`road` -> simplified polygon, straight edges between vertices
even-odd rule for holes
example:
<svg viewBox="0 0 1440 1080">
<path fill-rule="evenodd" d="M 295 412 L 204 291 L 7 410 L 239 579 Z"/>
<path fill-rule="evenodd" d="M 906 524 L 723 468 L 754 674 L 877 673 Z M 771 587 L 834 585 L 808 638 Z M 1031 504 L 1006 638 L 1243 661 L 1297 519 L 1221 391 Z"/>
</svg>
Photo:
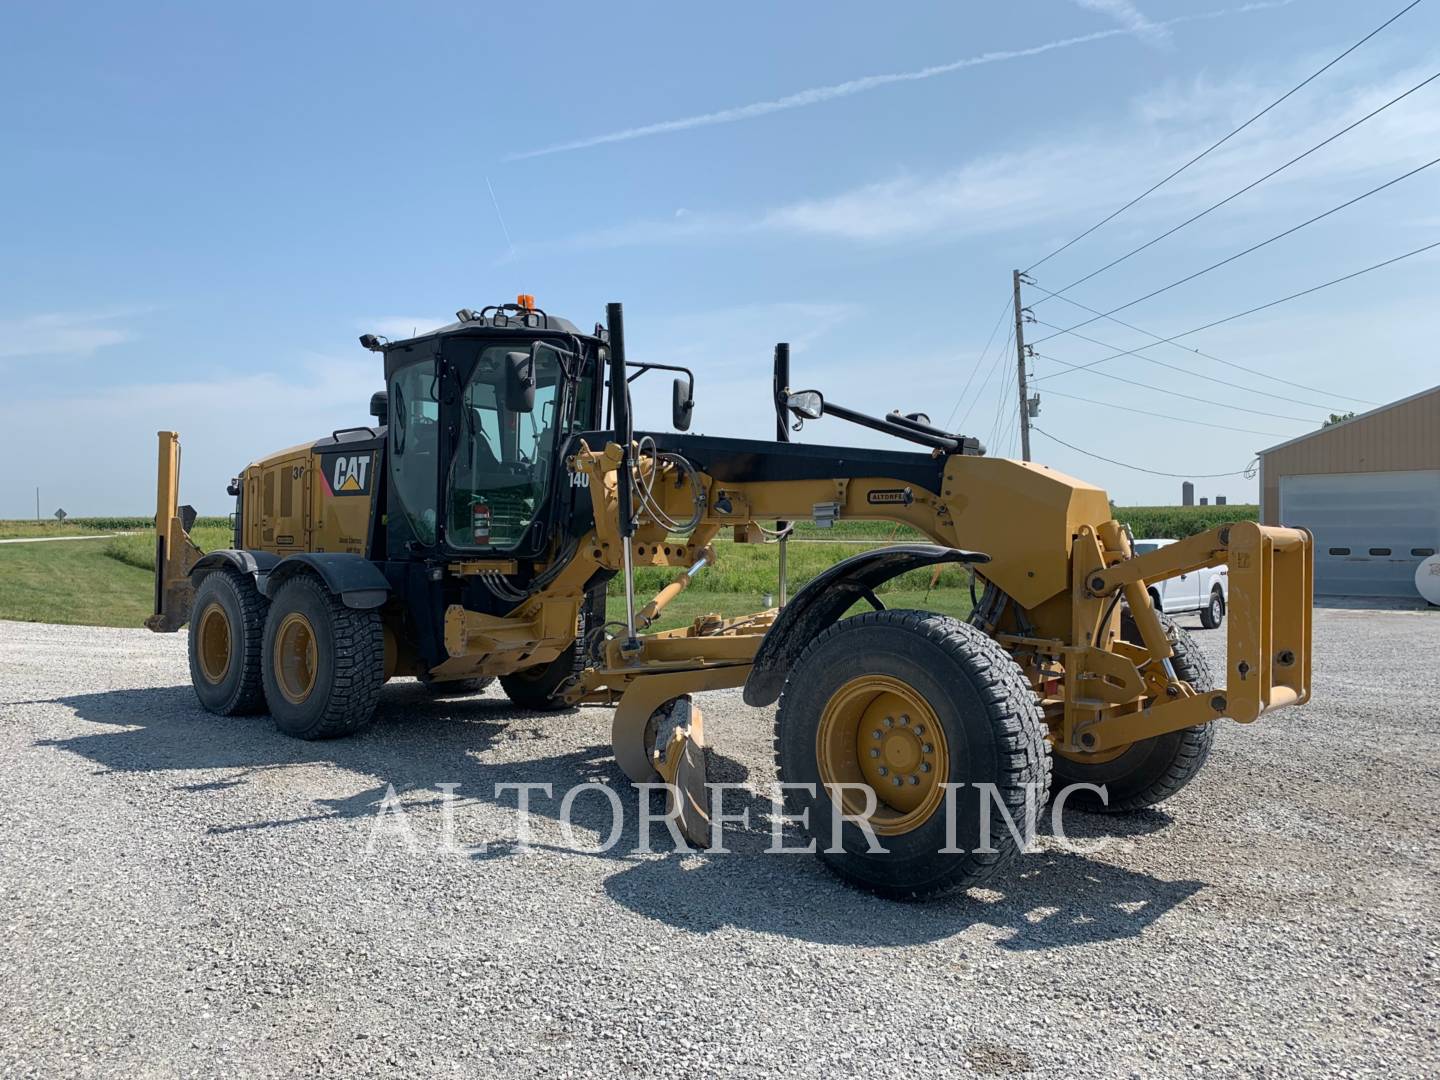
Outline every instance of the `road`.
<svg viewBox="0 0 1440 1080">
<path fill-rule="evenodd" d="M 922 1076 L 1436 1075 L 1440 1068 L 1436 797 L 1440 790 L 1440 614 L 1327 609 L 1316 613 L 1316 698 L 1310 706 L 1221 731 L 1207 771 L 1163 808 L 1120 820 L 1067 814 L 1070 835 L 1109 843 L 1096 855 L 1067 854 L 1048 836 L 990 888 L 924 904 L 889 904 L 847 889 L 807 856 L 766 855 L 771 712 L 746 709 L 734 691 L 704 697 L 713 778 L 747 783 L 753 829 L 730 833 L 731 855 L 633 855 L 635 799 L 608 758 L 608 712 L 524 715 L 496 696 L 437 704 L 412 682 L 388 686 L 377 726 L 349 740 L 306 745 L 277 735 L 267 717 L 221 720 L 198 710 L 186 679 L 182 635 L 0 622 L 0 751 L 5 789 L 0 849 L 0 1075 L 31 1076 L 555 1075 Z M 563 834 L 553 802 L 538 798 L 531 851 L 518 852 L 516 799 L 496 783 L 550 782 L 558 795 L 579 778 L 614 785 L 627 812 L 621 843 L 607 856 L 578 853 Z M 607 804 L 596 792 L 575 803 L 575 843 L 590 845 L 609 827 Z M 1218 664 L 1224 633 L 1194 631 Z M 392 784 L 404 813 L 377 815 Z M 437 785 L 459 784 L 448 804 Z"/>
</svg>

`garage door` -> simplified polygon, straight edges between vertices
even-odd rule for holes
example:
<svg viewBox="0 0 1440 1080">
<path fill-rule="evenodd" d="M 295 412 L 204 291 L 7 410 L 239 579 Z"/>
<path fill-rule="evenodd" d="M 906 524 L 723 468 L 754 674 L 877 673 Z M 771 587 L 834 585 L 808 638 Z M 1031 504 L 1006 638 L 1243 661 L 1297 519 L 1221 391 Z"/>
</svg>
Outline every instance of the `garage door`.
<svg viewBox="0 0 1440 1080">
<path fill-rule="evenodd" d="M 1279 483 L 1281 523 L 1309 528 L 1315 535 L 1315 588 L 1318 595 L 1417 596 L 1413 578 L 1419 562 L 1440 547 L 1440 469 L 1391 472 L 1282 476 Z"/>
</svg>

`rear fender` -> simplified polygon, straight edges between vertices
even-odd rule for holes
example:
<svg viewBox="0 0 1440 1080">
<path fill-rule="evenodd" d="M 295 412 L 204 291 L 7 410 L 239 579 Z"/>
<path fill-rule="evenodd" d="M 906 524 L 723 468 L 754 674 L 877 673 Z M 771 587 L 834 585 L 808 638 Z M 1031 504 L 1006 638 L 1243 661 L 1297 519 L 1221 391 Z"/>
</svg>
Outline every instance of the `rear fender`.
<svg viewBox="0 0 1440 1080">
<path fill-rule="evenodd" d="M 190 571 L 190 578 L 196 586 L 204 576 L 217 570 L 231 570 L 249 575 L 258 582 L 259 577 L 273 569 L 280 560 L 279 556 L 269 552 L 238 549 L 221 549 L 211 551 L 202 556 Z"/>
<path fill-rule="evenodd" d="M 988 563 L 989 555 L 927 544 L 904 544 L 865 552 L 837 563 L 813 579 L 788 602 L 763 638 L 744 688 L 744 701 L 751 706 L 766 706 L 778 700 L 790 668 L 808 644 L 827 627 L 837 621 L 855 603 L 889 579 L 919 568 L 946 563 Z"/>
<path fill-rule="evenodd" d="M 285 557 L 259 576 L 257 583 L 262 594 L 272 600 L 282 585 L 296 574 L 307 572 L 317 574 L 331 592 L 338 596 L 346 606 L 358 609 L 372 609 L 382 606 L 389 598 L 391 585 L 379 568 L 367 558 L 359 554 L 339 552 L 304 552 Z"/>
</svg>

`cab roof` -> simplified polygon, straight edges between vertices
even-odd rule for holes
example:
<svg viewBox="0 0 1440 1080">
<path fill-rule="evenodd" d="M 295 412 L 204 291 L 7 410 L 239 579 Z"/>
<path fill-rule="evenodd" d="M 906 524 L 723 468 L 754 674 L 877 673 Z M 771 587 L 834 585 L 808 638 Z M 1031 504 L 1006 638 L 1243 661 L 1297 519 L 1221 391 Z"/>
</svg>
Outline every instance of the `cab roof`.
<svg viewBox="0 0 1440 1080">
<path fill-rule="evenodd" d="M 381 348 L 388 349 L 404 346 L 408 347 L 418 342 L 445 337 L 465 335 L 483 336 L 496 331 L 546 331 L 595 338 L 598 333 L 582 331 L 569 320 L 537 309 L 516 311 L 487 308 L 480 312 L 463 311 L 459 313 L 470 317 L 413 336 L 384 343 Z"/>
</svg>

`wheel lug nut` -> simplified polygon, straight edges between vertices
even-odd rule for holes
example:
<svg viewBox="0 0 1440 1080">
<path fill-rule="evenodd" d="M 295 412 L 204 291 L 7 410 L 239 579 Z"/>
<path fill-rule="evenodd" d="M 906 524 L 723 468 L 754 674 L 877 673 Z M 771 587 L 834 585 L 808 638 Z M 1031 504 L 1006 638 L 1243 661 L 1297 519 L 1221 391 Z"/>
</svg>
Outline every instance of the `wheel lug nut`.
<svg viewBox="0 0 1440 1080">
<path fill-rule="evenodd" d="M 894 718 L 887 715 L 884 719 L 884 723 L 885 727 L 889 728 L 894 726 Z"/>
<path fill-rule="evenodd" d="M 892 784 L 895 786 L 901 786 L 902 782 L 900 777 L 897 776 L 892 779 Z"/>
<path fill-rule="evenodd" d="M 933 752 L 933 744 L 926 743 L 922 745 L 922 753 L 929 754 Z"/>
<path fill-rule="evenodd" d="M 881 765 L 878 769 L 879 774 L 882 776 L 888 775 L 888 767 Z"/>
<path fill-rule="evenodd" d="M 922 736 L 924 733 L 924 729 L 922 725 L 916 724 L 912 730 L 916 736 Z"/>
<path fill-rule="evenodd" d="M 870 757 L 874 758 L 878 758 L 880 755 L 880 750 L 877 748 L 872 748 L 869 752 Z"/>
<path fill-rule="evenodd" d="M 872 737 L 877 740 L 882 738 L 883 734 L 880 729 L 875 729 L 872 733 Z"/>
<path fill-rule="evenodd" d="M 924 773 L 928 773 L 931 768 L 930 764 L 927 762 L 922 762 L 919 766 L 920 772 Z"/>
<path fill-rule="evenodd" d="M 909 783 L 914 786 L 919 784 L 919 779 L 918 775 L 914 775 L 912 774 L 909 778 Z"/>
</svg>

